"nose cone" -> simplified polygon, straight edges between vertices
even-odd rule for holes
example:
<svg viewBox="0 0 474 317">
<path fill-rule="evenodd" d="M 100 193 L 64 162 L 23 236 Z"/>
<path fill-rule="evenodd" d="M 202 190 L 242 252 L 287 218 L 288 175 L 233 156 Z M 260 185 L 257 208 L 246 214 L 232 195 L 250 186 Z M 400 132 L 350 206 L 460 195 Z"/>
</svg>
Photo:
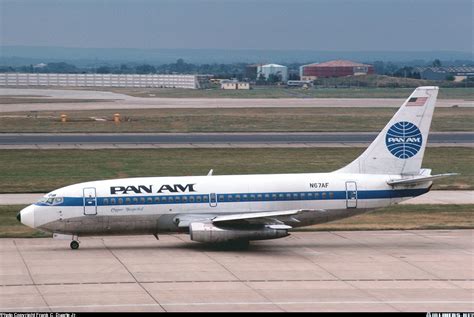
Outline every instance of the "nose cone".
<svg viewBox="0 0 474 317">
<path fill-rule="evenodd" d="M 17 215 L 17 219 L 22 223 L 25 225 L 30 227 L 33 228 L 35 227 L 34 222 L 34 209 L 35 209 L 34 205 L 31 205 L 21 210 Z"/>
</svg>

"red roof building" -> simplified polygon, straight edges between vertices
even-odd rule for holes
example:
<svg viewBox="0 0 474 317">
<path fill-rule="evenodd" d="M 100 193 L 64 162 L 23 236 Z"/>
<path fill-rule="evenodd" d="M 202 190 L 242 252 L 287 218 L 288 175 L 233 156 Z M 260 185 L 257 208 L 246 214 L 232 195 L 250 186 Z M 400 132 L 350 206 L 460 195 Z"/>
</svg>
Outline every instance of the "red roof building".
<svg viewBox="0 0 474 317">
<path fill-rule="evenodd" d="M 301 80 L 313 80 L 318 78 L 339 77 L 349 76 L 356 75 L 374 74 L 374 69 L 372 65 L 356 63 L 351 61 L 343 60 L 336 60 L 322 63 L 318 63 L 301 66 L 300 70 L 300 74 Z"/>
</svg>

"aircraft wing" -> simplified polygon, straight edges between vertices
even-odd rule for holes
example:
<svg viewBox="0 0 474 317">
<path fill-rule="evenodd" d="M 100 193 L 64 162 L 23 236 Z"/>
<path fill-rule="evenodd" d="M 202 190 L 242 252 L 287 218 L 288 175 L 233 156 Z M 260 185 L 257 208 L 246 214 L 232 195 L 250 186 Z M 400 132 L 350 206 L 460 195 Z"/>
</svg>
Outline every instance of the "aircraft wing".
<svg viewBox="0 0 474 317">
<path fill-rule="evenodd" d="M 193 222 L 204 221 L 212 223 L 217 226 L 251 225 L 266 225 L 275 229 L 288 229 L 292 228 L 289 224 L 300 221 L 296 217 L 305 214 L 320 212 L 326 212 L 323 210 L 312 210 L 301 209 L 297 210 L 274 211 L 264 212 L 240 213 L 225 215 L 195 214 L 185 215 L 178 215 L 177 217 L 179 220 L 177 225 L 181 228 L 188 227 Z"/>
</svg>

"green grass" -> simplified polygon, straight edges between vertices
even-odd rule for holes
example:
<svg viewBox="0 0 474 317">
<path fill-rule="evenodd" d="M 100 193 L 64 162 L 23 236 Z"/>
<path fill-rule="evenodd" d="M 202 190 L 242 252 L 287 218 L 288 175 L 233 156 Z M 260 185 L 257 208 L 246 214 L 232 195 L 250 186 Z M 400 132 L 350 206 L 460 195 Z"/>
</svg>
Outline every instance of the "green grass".
<svg viewBox="0 0 474 317">
<path fill-rule="evenodd" d="M 380 131 L 398 109 L 390 108 L 246 108 L 240 109 L 232 108 L 224 109 L 175 109 L 133 110 L 55 111 L 39 111 L 33 116 L 28 113 L 6 113 L 0 114 L 0 132 L 34 132 L 64 133 L 73 132 L 224 132 L 307 132 L 320 131 L 331 132 Z M 474 131 L 474 108 L 437 108 L 434 114 L 431 131 Z M 119 112 L 124 121 L 117 125 L 112 121 L 114 112 Z M 60 117 L 63 113 L 67 114 L 69 122 L 65 123 L 60 123 Z M 109 121 L 96 121 L 92 118 L 103 118 Z"/>
<path fill-rule="evenodd" d="M 192 89 L 150 88 L 85 88 L 82 90 L 87 90 L 110 91 L 138 97 L 167 98 L 406 98 L 412 93 L 414 88 L 369 88 L 365 87 L 355 88 L 312 88 L 308 89 L 294 88 L 283 87 L 259 87 L 249 90 L 222 90 L 217 88 L 196 90 Z M 474 88 L 441 88 L 439 94 L 438 98 L 443 99 L 461 99 L 474 100 Z M 433 85 L 432 81 L 427 83 Z M 411 85 L 414 87 L 420 86 L 418 85 Z"/>
<path fill-rule="evenodd" d="M 474 220 L 473 205 L 396 205 L 376 211 L 330 223 L 295 229 L 299 231 L 344 230 L 362 230 L 417 229 L 470 229 L 474 228 Z M 35 237 L 50 237 L 51 235 L 28 227 L 23 225 L 16 220 L 16 213 L 26 206 L 22 205 L 8 205 L 6 206 L 0 206 L 0 238 Z"/>
<path fill-rule="evenodd" d="M 76 150 L 0 150 L 0 192 L 47 192 L 59 187 L 85 181 L 127 177 L 205 175 L 212 168 L 216 175 L 231 174 L 328 172 L 340 168 L 357 157 L 365 149 L 355 148 L 293 148 L 242 149 L 158 149 Z M 435 182 L 434 189 L 474 189 L 474 181 L 472 164 L 474 156 L 474 148 L 427 148 L 422 166 L 434 169 L 432 173 L 459 172 L 460 176 L 446 178 Z"/>
<path fill-rule="evenodd" d="M 16 218 L 17 213 L 27 205 L 0 205 L 0 238 L 15 238 L 19 237 L 24 238 L 29 237 L 33 238 L 40 237 L 48 237 L 52 236 L 51 234 L 42 232 L 38 230 L 30 228 L 20 223 Z"/>
</svg>

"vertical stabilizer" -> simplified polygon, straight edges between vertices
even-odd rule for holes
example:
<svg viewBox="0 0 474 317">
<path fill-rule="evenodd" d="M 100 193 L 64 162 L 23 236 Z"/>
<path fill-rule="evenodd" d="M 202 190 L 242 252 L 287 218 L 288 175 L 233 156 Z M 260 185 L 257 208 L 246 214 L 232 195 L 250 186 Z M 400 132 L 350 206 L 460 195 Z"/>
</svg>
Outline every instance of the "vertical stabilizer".
<svg viewBox="0 0 474 317">
<path fill-rule="evenodd" d="M 383 174 L 391 174 L 414 175 L 419 173 L 421 166 L 425 148 L 427 143 L 429 131 L 439 87 L 430 87 L 418 87 L 410 96 L 366 150 L 355 160 L 348 165 L 335 172 L 342 173 Z"/>
</svg>

